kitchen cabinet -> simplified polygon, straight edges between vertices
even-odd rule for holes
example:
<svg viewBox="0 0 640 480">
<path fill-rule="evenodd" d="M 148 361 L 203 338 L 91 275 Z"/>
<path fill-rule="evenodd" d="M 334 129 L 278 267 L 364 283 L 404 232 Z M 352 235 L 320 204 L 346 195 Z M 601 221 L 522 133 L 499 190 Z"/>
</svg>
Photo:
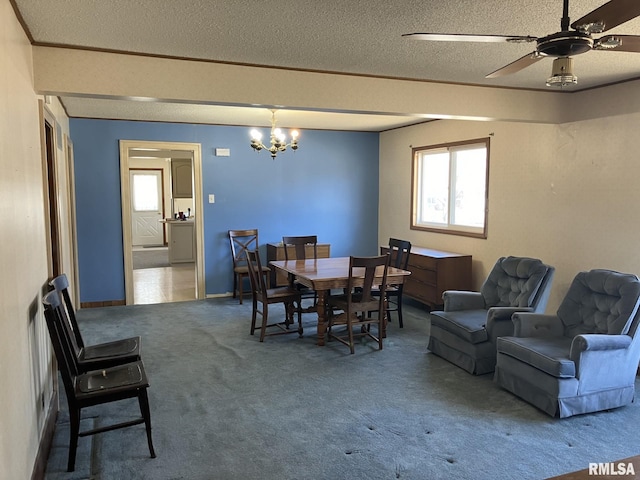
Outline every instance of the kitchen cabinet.
<svg viewBox="0 0 640 480">
<path fill-rule="evenodd" d="M 195 237 L 195 221 L 167 221 L 169 234 L 169 260 L 170 264 L 195 262 L 196 258 Z"/>
<path fill-rule="evenodd" d="M 171 159 L 171 174 L 172 196 L 174 198 L 193 198 L 192 171 L 192 163 L 191 159 Z"/>
</svg>

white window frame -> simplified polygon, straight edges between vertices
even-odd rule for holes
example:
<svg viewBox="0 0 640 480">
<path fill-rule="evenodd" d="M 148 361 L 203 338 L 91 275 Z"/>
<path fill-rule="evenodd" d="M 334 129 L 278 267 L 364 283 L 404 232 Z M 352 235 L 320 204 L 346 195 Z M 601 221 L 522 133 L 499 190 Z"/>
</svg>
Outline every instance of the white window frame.
<svg viewBox="0 0 640 480">
<path fill-rule="evenodd" d="M 483 138 L 450 143 L 412 148 L 412 194 L 411 229 L 487 239 L 488 211 L 489 172 L 490 144 L 490 138 Z M 455 214 L 455 203 L 456 179 L 455 170 L 456 166 L 455 153 L 460 151 L 484 146 L 486 154 L 486 166 L 484 178 L 479 178 L 478 182 L 484 182 L 484 221 L 482 226 L 471 226 L 456 224 L 452 219 Z M 441 190 L 447 190 L 449 199 L 447 206 L 446 219 L 441 223 L 427 221 L 423 219 L 421 209 L 424 204 L 422 200 L 425 196 L 429 198 L 435 195 L 425 190 L 423 183 L 425 172 L 424 160 L 425 155 L 431 155 L 437 153 L 449 153 L 449 172 L 448 185 L 440 185 Z"/>
</svg>

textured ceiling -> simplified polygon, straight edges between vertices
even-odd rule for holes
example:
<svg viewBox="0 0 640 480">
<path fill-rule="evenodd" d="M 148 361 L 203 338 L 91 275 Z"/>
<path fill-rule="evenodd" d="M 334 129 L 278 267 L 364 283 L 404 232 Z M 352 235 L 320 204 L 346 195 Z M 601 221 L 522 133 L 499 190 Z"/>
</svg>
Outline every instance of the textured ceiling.
<svg viewBox="0 0 640 480">
<path fill-rule="evenodd" d="M 149 0 L 13 0 L 34 43 L 40 45 L 63 45 L 281 67 L 495 86 L 543 89 L 551 70 L 552 59 L 545 59 L 515 74 L 495 79 L 485 79 L 485 75 L 534 50 L 531 44 L 436 42 L 410 40 L 401 37 L 402 33 L 429 32 L 544 36 L 560 30 L 561 0 L 363 0 L 217 0 L 189 0 L 171 1 Z M 592 87 L 640 77 L 640 53 L 592 51 L 575 57 L 575 70 L 579 83 L 567 91 Z M 85 99 L 62 99 L 71 115 L 116 118 L 127 110 L 126 101 L 95 102 Z M 382 129 L 415 122 L 419 119 L 377 117 L 366 122 L 363 116 L 350 123 L 355 129 L 361 120 L 363 129 Z M 606 2 L 602 0 L 573 0 L 569 6 L 570 19 L 575 20 Z M 636 18 L 606 33 L 640 35 L 640 19 Z M 178 106 L 146 106 L 149 115 L 161 120 L 163 107 L 174 111 L 171 118 L 181 120 Z M 213 122 L 245 124 L 240 111 L 233 121 Z"/>
</svg>

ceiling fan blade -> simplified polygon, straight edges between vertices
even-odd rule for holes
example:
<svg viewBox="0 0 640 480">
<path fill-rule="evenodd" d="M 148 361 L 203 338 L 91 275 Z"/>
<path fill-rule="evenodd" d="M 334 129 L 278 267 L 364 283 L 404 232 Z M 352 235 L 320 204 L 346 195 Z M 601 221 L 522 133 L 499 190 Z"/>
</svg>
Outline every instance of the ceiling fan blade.
<svg viewBox="0 0 640 480">
<path fill-rule="evenodd" d="M 640 53 L 640 36 L 628 35 L 609 35 L 596 40 L 594 46 L 594 50 L 607 51 L 619 51 Z M 616 46 L 613 46 L 618 41 L 622 43 Z"/>
<path fill-rule="evenodd" d="M 424 33 L 410 33 L 401 35 L 407 38 L 419 40 L 458 42 L 503 42 L 524 43 L 536 41 L 538 37 L 528 36 L 489 35 L 463 34 Z"/>
<path fill-rule="evenodd" d="M 598 33 L 606 31 L 639 16 L 640 16 L 640 3 L 636 0 L 611 0 L 571 24 L 572 28 L 580 31 L 584 31 L 588 33 Z"/>
<path fill-rule="evenodd" d="M 500 77 L 506 75 L 515 73 L 535 63 L 543 58 L 543 56 L 534 51 L 503 67 L 485 76 L 485 78 L 495 78 Z"/>
</svg>

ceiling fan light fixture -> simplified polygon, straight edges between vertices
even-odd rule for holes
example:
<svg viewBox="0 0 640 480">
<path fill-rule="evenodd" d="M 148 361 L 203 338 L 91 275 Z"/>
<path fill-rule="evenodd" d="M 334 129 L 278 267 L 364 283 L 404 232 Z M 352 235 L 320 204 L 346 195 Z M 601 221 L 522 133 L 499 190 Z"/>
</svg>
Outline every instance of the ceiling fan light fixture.
<svg viewBox="0 0 640 480">
<path fill-rule="evenodd" d="M 546 85 L 556 87 L 562 87 L 574 84 L 577 84 L 577 77 L 573 73 L 573 59 L 569 57 L 561 57 L 555 59 L 553 62 L 551 78 L 550 76 L 547 80 Z"/>
</svg>

